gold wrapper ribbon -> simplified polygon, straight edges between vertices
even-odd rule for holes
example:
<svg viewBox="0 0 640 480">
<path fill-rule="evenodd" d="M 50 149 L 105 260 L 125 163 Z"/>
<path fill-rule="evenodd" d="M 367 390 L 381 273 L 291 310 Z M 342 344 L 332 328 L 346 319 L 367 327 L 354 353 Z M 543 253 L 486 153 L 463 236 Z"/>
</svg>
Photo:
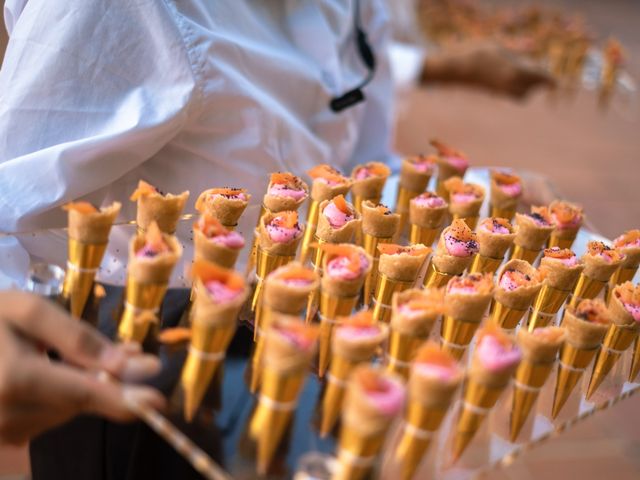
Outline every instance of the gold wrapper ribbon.
<svg viewBox="0 0 640 480">
<path fill-rule="evenodd" d="M 62 294 L 64 298 L 68 300 L 70 313 L 74 316 L 80 318 L 92 289 L 95 277 L 101 263 L 107 244 L 85 244 L 69 237 L 68 244 L 68 259 Z"/>
<path fill-rule="evenodd" d="M 561 249 L 571 249 L 576 238 L 577 232 L 572 236 L 565 238 L 560 238 L 553 232 L 550 237 L 548 244 L 548 248 L 557 247 Z"/>
<path fill-rule="evenodd" d="M 625 268 L 620 267 L 615 271 L 609 282 L 610 289 L 617 285 L 624 283 L 633 279 L 638 269 L 637 264 L 635 267 Z"/>
<path fill-rule="evenodd" d="M 517 209 L 505 209 L 496 207 L 491 204 L 490 211 L 490 217 L 495 218 L 503 218 L 507 219 L 511 221 L 515 215 Z"/>
<path fill-rule="evenodd" d="M 433 437 L 439 428 L 447 411 L 446 409 L 432 407 L 424 405 L 417 400 L 414 400 L 409 402 L 405 416 L 405 421 L 402 428 L 402 435 L 397 445 L 395 452 L 395 458 L 400 466 L 400 480 L 411 480 L 419 466 L 431 442 Z"/>
<path fill-rule="evenodd" d="M 357 364 L 339 356 L 334 354 L 332 358 L 329 371 L 327 375 L 327 381 L 322 400 L 322 415 L 320 425 L 320 436 L 325 437 L 331 432 L 339 416 L 341 411 L 348 379 L 350 374 Z"/>
<path fill-rule="evenodd" d="M 338 463 L 337 470 L 334 475 L 333 480 L 362 480 L 368 476 L 375 462 L 376 457 L 381 449 L 385 439 L 385 432 L 380 432 L 368 435 L 359 431 L 355 425 L 348 425 L 344 424 L 341 429 L 338 453 Z"/>
<path fill-rule="evenodd" d="M 394 293 L 401 292 L 410 288 L 414 285 L 415 281 L 407 282 L 392 279 L 380 272 L 378 276 L 374 298 L 374 304 L 373 315 L 374 321 L 379 322 L 389 323 L 392 311 L 391 303 Z"/>
<path fill-rule="evenodd" d="M 274 255 L 258 247 L 256 259 L 256 276 L 257 282 L 252 299 L 251 306 L 251 310 L 255 312 L 261 302 L 264 278 L 276 269 L 292 261 L 294 257 L 292 256 Z M 258 319 L 258 315 L 256 312 L 256 324 Z"/>
<path fill-rule="evenodd" d="M 434 242 L 438 235 L 440 228 L 431 228 L 421 227 L 415 224 L 411 224 L 410 229 L 410 244 L 422 244 L 427 246 L 431 246 Z"/>
<path fill-rule="evenodd" d="M 143 313 L 148 312 L 154 315 L 158 314 L 160 306 L 166 292 L 167 287 L 167 283 L 142 284 L 128 277 L 126 287 L 124 310 L 118 328 L 118 337 L 123 341 L 133 341 L 142 343 L 147 335 L 150 325 L 148 321 L 139 321 L 138 317 Z"/>
<path fill-rule="evenodd" d="M 257 467 L 260 474 L 266 473 L 276 450 L 281 441 L 291 419 L 296 406 L 298 397 L 305 380 L 305 371 L 299 371 L 285 374 L 265 364 L 262 373 L 262 381 L 261 394 L 255 411 L 250 424 L 250 436 L 257 441 Z"/>
<path fill-rule="evenodd" d="M 640 339 L 637 337 L 634 343 L 634 347 L 629 376 L 629 382 L 634 382 L 640 371 Z"/>
<path fill-rule="evenodd" d="M 590 399 L 622 355 L 638 337 L 638 328 L 635 324 L 631 325 L 622 325 L 612 324 L 607 332 L 601 348 L 597 355 L 587 391 L 586 399 Z"/>
<path fill-rule="evenodd" d="M 392 329 L 389 334 L 388 361 L 387 367 L 388 371 L 396 373 L 406 380 L 408 379 L 411 362 L 415 356 L 417 350 L 427 338 L 414 335 L 404 335 Z"/>
<path fill-rule="evenodd" d="M 510 438 L 511 442 L 515 442 L 531 411 L 539 395 L 541 389 L 548 378 L 553 368 L 555 362 L 540 363 L 535 363 L 525 360 L 520 363 L 515 375 L 510 426 Z"/>
<path fill-rule="evenodd" d="M 457 214 L 454 214 L 452 220 L 462 219 L 460 220 L 462 220 L 468 225 L 470 229 L 475 230 L 476 227 L 478 222 L 479 216 L 463 217 Z"/>
<path fill-rule="evenodd" d="M 508 330 L 512 330 L 516 328 L 520 321 L 527 311 L 528 310 L 519 310 L 508 307 L 501 303 L 496 301 L 494 304 L 492 315 L 492 320 L 503 329 Z"/>
<path fill-rule="evenodd" d="M 245 276 L 248 276 L 254 269 L 256 265 L 257 253 L 257 236 L 254 234 L 250 251 L 247 261 L 247 264 L 245 272 Z M 257 231 L 261 220 L 263 216 L 267 211 L 266 207 L 262 204 L 260 211 L 255 231 Z"/>
<path fill-rule="evenodd" d="M 481 322 L 472 322 L 464 321 L 447 316 L 444 316 L 442 321 L 441 330 L 441 337 L 442 349 L 448 352 L 458 360 L 461 360 L 473 337 Z"/>
<path fill-rule="evenodd" d="M 375 237 L 364 233 L 364 249 L 372 258 L 372 267 L 365 278 L 362 296 L 363 305 L 368 306 L 372 299 L 372 294 L 374 293 L 374 289 L 377 283 L 379 259 L 380 253 L 377 248 L 379 244 L 391 243 L 392 239 L 391 237 Z"/>
<path fill-rule="evenodd" d="M 569 291 L 560 290 L 545 283 L 537 295 L 532 305 L 532 310 L 528 322 L 528 330 L 532 332 L 534 328 L 547 326 L 555 316 L 562 306 L 570 293 Z"/>
<path fill-rule="evenodd" d="M 500 266 L 503 261 L 503 258 L 495 258 L 483 256 L 476 254 L 469 269 L 470 273 L 495 273 Z"/>
<path fill-rule="evenodd" d="M 598 351 L 599 347 L 592 349 L 580 349 L 569 343 L 565 343 L 561 350 L 553 401 L 552 414 L 552 418 L 555 419 L 568 399 L 586 369 L 591 362 Z"/>
<path fill-rule="evenodd" d="M 403 236 L 408 219 L 409 213 L 409 205 L 411 200 L 419 195 L 422 192 L 415 192 L 408 190 L 403 187 L 399 186 L 396 201 L 396 206 L 395 210 L 400 216 L 400 218 L 397 232 L 394 238 L 398 239 Z"/>
<path fill-rule="evenodd" d="M 315 235 L 317 226 L 319 211 L 319 202 L 312 200 L 308 212 L 306 226 L 301 244 L 300 255 L 300 260 L 304 265 L 309 257 L 309 251 L 312 240 Z"/>
<path fill-rule="evenodd" d="M 491 387 L 481 384 L 470 379 L 467 383 L 465 389 L 464 398 L 456 424 L 452 449 L 452 461 L 454 462 L 458 460 L 471 442 L 489 412 L 494 406 L 506 386 L 498 387 Z"/>
<path fill-rule="evenodd" d="M 338 317 L 350 316 L 358 301 L 358 297 L 341 297 L 329 295 L 325 292 L 321 291 L 320 296 L 320 325 L 319 348 L 318 375 L 323 377 L 329 365 L 329 361 L 331 357 L 331 340 L 334 327 L 337 322 Z"/>
<path fill-rule="evenodd" d="M 602 290 L 607 282 L 594 279 L 588 277 L 582 273 L 581 273 L 572 295 L 572 297 L 569 303 L 572 307 L 576 307 L 584 299 L 594 299 Z"/>
<path fill-rule="evenodd" d="M 432 260 L 430 260 L 429 266 L 428 266 L 424 281 L 424 288 L 439 288 L 445 286 L 452 277 L 456 276 L 450 274 L 438 271 Z"/>
<path fill-rule="evenodd" d="M 256 393 L 260 384 L 260 373 L 262 365 L 262 357 L 264 350 L 265 341 L 264 336 L 264 331 L 269 327 L 274 311 L 268 307 L 264 307 L 260 309 L 261 315 L 260 323 L 255 325 L 254 326 L 254 340 L 256 343 L 251 362 L 251 372 L 249 386 L 250 393 Z"/>
<path fill-rule="evenodd" d="M 317 289 L 310 294 L 308 299 L 305 319 L 306 323 L 310 323 L 315 316 L 318 308 L 318 303 L 319 293 Z M 314 271 L 322 275 L 322 268 L 325 252 L 322 248 L 316 248 L 310 247 L 309 255 L 312 255 L 312 266 Z M 321 240 L 314 236 L 314 243 L 321 245 L 326 243 L 326 240 Z"/>
<path fill-rule="evenodd" d="M 515 245 L 512 247 L 510 259 L 521 259 L 526 261 L 533 265 L 537 258 L 540 253 L 540 250 L 530 250 L 525 248 L 518 245 Z"/>
</svg>

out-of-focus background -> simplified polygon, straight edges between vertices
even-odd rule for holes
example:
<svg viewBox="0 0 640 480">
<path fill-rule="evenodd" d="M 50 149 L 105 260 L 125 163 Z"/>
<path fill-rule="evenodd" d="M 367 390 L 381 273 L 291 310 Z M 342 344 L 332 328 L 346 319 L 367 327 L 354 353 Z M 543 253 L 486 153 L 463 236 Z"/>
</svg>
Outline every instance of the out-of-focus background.
<svg viewBox="0 0 640 480">
<path fill-rule="evenodd" d="M 429 86 L 420 88 L 406 85 L 398 90 L 398 109 L 395 142 L 398 153 L 407 154 L 430 151 L 429 139 L 437 137 L 466 152 L 474 165 L 502 166 L 544 174 L 551 179 L 559 196 L 582 204 L 593 226 L 606 237 L 613 238 L 625 230 L 640 227 L 640 203 L 638 199 L 640 184 L 640 102 L 638 95 L 628 91 L 614 92 L 605 109 L 599 102 L 597 91 L 588 89 L 579 82 L 574 89 L 560 89 L 553 93 L 538 90 L 522 102 L 462 87 Z M 640 479 L 640 395 L 622 402 L 613 409 L 597 414 L 559 437 L 549 441 L 519 458 L 508 468 L 488 474 L 489 478 L 529 480 L 543 477 L 549 480 L 562 478 L 599 479 L 613 475 L 617 480 Z M 640 76 L 640 0 L 536 0 L 535 4 L 581 15 L 598 45 L 602 45 L 612 35 L 619 39 L 626 51 L 625 70 L 638 83 Z M 0 448 L 0 478 L 24 478 L 29 474 L 26 449 Z M 521 7 L 535 2 L 507 0 L 484 0 L 468 3 L 481 7 Z M 408 12 L 405 6 L 423 3 L 419 0 L 390 0 L 397 12 Z M 0 52 L 4 52 L 5 38 L 0 38 Z"/>
</svg>

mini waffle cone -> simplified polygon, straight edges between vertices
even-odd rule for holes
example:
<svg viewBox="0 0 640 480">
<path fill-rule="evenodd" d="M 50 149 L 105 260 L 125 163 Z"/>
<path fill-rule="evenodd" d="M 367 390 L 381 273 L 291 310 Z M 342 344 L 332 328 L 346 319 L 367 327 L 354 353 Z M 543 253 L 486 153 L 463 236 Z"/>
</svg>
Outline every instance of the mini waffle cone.
<svg viewBox="0 0 640 480">
<path fill-rule="evenodd" d="M 511 219 L 517 209 L 521 195 L 513 196 L 508 195 L 501 189 L 493 177 L 490 182 L 490 191 L 491 217 L 497 217 Z"/>
<path fill-rule="evenodd" d="M 414 192 L 421 193 L 426 189 L 432 175 L 432 171 L 422 172 L 416 169 L 413 163 L 410 162 L 409 159 L 403 159 L 401 166 L 399 184 L 399 188 Z M 408 202 L 407 207 L 408 209 Z"/>
<path fill-rule="evenodd" d="M 414 202 L 410 202 L 409 207 L 409 220 L 411 224 L 422 229 L 429 230 L 437 230 L 441 228 L 445 220 L 446 214 L 448 210 L 448 205 L 445 203 L 442 207 L 433 208 L 422 206 Z"/>
<path fill-rule="evenodd" d="M 437 271 L 453 276 L 462 274 L 470 265 L 473 259 L 473 256 L 465 257 L 458 257 L 448 254 L 445 244 L 445 234 L 447 230 L 446 228 L 441 234 L 435 251 L 432 257 L 431 262 L 435 267 Z"/>
<path fill-rule="evenodd" d="M 567 266 L 560 260 L 545 256 L 543 256 L 540 262 L 540 268 L 545 270 L 545 284 L 554 289 L 562 291 L 573 291 L 580 275 L 583 270 L 584 266 L 580 263 L 572 267 Z"/>
<path fill-rule="evenodd" d="M 330 202 L 330 200 L 326 200 L 320 204 L 317 226 L 315 234 L 318 240 L 330 243 L 349 243 L 353 240 L 356 231 L 360 229 L 362 223 L 360 214 L 356 211 L 354 211 L 354 218 L 346 223 L 341 227 L 337 228 L 331 226 L 326 216 L 322 213 L 326 207 Z"/>
<path fill-rule="evenodd" d="M 217 218 L 222 225 L 228 228 L 237 226 L 239 219 L 248 205 L 251 195 L 244 193 L 248 199 L 244 200 L 237 198 L 227 198 L 221 195 L 211 196 L 211 190 L 205 190 L 200 195 L 196 201 L 196 209 L 202 213 L 206 212 Z"/>
<path fill-rule="evenodd" d="M 476 232 L 479 249 L 478 255 L 496 259 L 503 259 L 507 251 L 512 247 L 516 234 L 512 233 L 503 234 L 490 231 L 481 225 Z M 496 217 L 500 219 L 505 217 Z"/>
<path fill-rule="evenodd" d="M 136 223 L 141 230 L 146 230 L 152 222 L 156 222 L 161 231 L 165 233 L 172 234 L 176 231 L 177 223 L 187 201 L 190 193 L 186 191 L 178 195 L 168 194 L 164 196 L 158 193 L 140 196 L 137 201 L 137 206 Z"/>
<path fill-rule="evenodd" d="M 400 217 L 397 213 L 389 214 L 384 214 L 376 208 L 376 203 L 365 200 L 362 204 L 362 230 L 365 235 L 369 235 L 378 238 L 392 238 L 395 234 L 398 228 Z M 367 250 L 367 253 L 371 254 L 373 253 Z"/>
<path fill-rule="evenodd" d="M 519 247 L 524 251 L 534 251 L 539 252 L 546 244 L 551 234 L 555 227 L 554 225 L 544 227 L 538 226 L 532 218 L 527 215 L 516 213 L 515 215 L 517 227 L 516 232 L 516 236 L 514 240 L 514 246 Z"/>
<path fill-rule="evenodd" d="M 300 314 L 306 306 L 309 295 L 318 290 L 320 283 L 319 277 L 315 274 L 315 278 L 309 285 L 291 285 L 275 277 L 277 272 L 274 271 L 266 277 L 264 284 L 263 303 L 278 312 L 294 315 Z M 302 264 L 298 262 L 291 262 L 278 269 L 284 271 L 290 268 L 302 268 Z"/>
<path fill-rule="evenodd" d="M 305 225 L 300 225 L 300 227 L 303 231 L 302 234 L 286 243 L 279 243 L 272 240 L 267 230 L 266 226 L 275 218 L 276 214 L 269 212 L 265 212 L 260 221 L 259 229 L 257 229 L 258 249 L 273 255 L 290 257 L 294 257 L 301 239 L 304 235 Z"/>
<path fill-rule="evenodd" d="M 216 243 L 207 238 L 199 229 L 193 229 L 194 255 L 194 260 L 205 260 L 209 262 L 214 263 L 224 268 L 233 269 L 238 258 L 239 254 L 242 249 L 234 248 L 230 248 L 224 245 Z"/>
<path fill-rule="evenodd" d="M 267 188 L 267 192 L 263 197 L 263 208 L 275 213 L 285 211 L 298 211 L 301 206 L 305 203 L 308 197 L 309 187 L 302 179 L 298 178 L 299 185 L 307 194 L 299 199 L 295 199 L 291 197 L 276 195 L 271 195 L 268 193 L 272 186 L 271 181 Z"/>
</svg>

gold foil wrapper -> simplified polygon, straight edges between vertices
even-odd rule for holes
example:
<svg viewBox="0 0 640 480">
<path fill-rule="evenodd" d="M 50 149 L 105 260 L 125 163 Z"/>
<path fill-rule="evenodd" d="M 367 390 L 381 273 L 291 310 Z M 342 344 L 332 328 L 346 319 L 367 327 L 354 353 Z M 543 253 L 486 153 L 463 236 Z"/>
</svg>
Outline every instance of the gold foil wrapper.
<svg viewBox="0 0 640 480">
<path fill-rule="evenodd" d="M 640 339 L 636 338 L 634 344 L 634 348 L 632 358 L 631 366 L 629 376 L 629 382 L 634 382 L 640 371 Z"/>
<path fill-rule="evenodd" d="M 527 329 L 532 332 L 536 328 L 545 327 L 550 325 L 554 321 L 556 314 L 550 314 L 544 313 L 540 311 L 533 310 L 530 315 L 528 320 Z"/>
<path fill-rule="evenodd" d="M 528 322 L 528 330 L 531 331 L 536 328 L 549 325 L 571 292 L 557 289 L 547 284 L 544 284 L 534 300 Z"/>
<path fill-rule="evenodd" d="M 380 197 L 372 198 L 364 198 L 360 196 L 353 196 L 353 202 L 354 208 L 358 213 L 358 214 L 362 215 L 362 203 L 367 200 L 369 200 L 375 204 L 378 204 L 380 201 Z M 357 228 L 355 232 L 355 236 L 354 241 L 356 245 L 360 246 L 364 246 L 364 234 L 361 228 Z M 366 252 L 368 253 L 373 256 L 371 252 Z"/>
<path fill-rule="evenodd" d="M 570 303 L 571 307 L 577 307 L 581 300 L 586 299 L 595 299 L 605 286 L 607 282 L 604 282 L 590 278 L 581 273 L 576 284 Z"/>
<path fill-rule="evenodd" d="M 515 376 L 510 424 L 510 438 L 511 442 L 515 442 L 531 411 L 536 402 L 542 387 L 547 380 L 553 368 L 555 362 L 541 363 L 534 363 L 525 360 L 521 362 L 516 372 Z"/>
<path fill-rule="evenodd" d="M 441 228 L 425 228 L 411 223 L 410 232 L 410 244 L 422 244 L 427 246 L 431 246 L 437 238 Z"/>
<path fill-rule="evenodd" d="M 387 366 L 387 370 L 397 374 L 406 381 L 409 376 L 411 363 L 419 347 L 426 341 L 428 337 L 420 337 L 411 335 L 404 335 L 392 329 L 389 335 L 388 347 Z"/>
<path fill-rule="evenodd" d="M 300 253 L 300 262 L 304 264 L 310 258 L 309 255 L 310 246 L 315 235 L 317 226 L 319 210 L 319 203 L 312 199 L 308 212 L 306 226 L 301 244 Z"/>
<path fill-rule="evenodd" d="M 571 237 L 565 238 L 560 238 L 552 231 L 548 244 L 549 248 L 555 247 L 559 247 L 561 249 L 571 249 L 576 238 L 577 232 Z"/>
<path fill-rule="evenodd" d="M 455 426 L 452 450 L 452 461 L 455 462 L 460 458 L 473 439 L 489 412 L 494 406 L 506 386 L 496 388 L 480 384 L 469 379 L 465 387 L 464 399 Z"/>
<path fill-rule="evenodd" d="M 442 320 L 441 331 L 442 350 L 446 351 L 456 358 L 458 361 L 461 360 L 473 337 L 481 322 L 472 322 L 462 321 L 445 315 Z"/>
<path fill-rule="evenodd" d="M 526 261 L 533 265 L 535 261 L 540 253 L 540 250 L 530 250 L 525 248 L 518 245 L 513 245 L 511 253 L 510 259 L 521 259 Z"/>
<path fill-rule="evenodd" d="M 293 415 L 299 394 L 303 386 L 305 378 L 305 371 L 300 371 L 286 375 L 265 365 L 262 372 L 262 384 L 260 396 L 250 424 L 250 435 L 257 443 L 257 472 L 262 475 L 266 473 L 285 432 Z"/>
<path fill-rule="evenodd" d="M 436 408 L 426 406 L 417 401 L 413 401 L 408 404 L 405 416 L 405 422 L 400 439 L 395 450 L 395 458 L 400 466 L 400 480 L 411 480 L 419 466 L 431 442 L 433 437 L 439 428 L 447 411 L 446 409 Z"/>
<path fill-rule="evenodd" d="M 236 330 L 236 325 L 234 323 L 224 328 L 191 328 L 192 335 L 190 348 L 181 375 L 181 385 L 184 395 L 184 416 L 187 421 L 191 422 L 219 366 L 223 363 L 226 350 Z"/>
<path fill-rule="evenodd" d="M 621 267 L 616 270 L 612 276 L 609 281 L 609 287 L 612 288 L 620 284 L 624 283 L 633 279 L 638 270 L 638 266 L 630 268 L 623 268 Z"/>
<path fill-rule="evenodd" d="M 412 287 L 415 282 L 405 282 L 394 280 L 379 272 L 374 299 L 373 317 L 376 322 L 390 323 L 392 308 L 391 303 L 394 293 L 403 291 Z"/>
<path fill-rule="evenodd" d="M 511 221 L 515 215 L 517 209 L 504 209 L 496 207 L 491 204 L 490 211 L 490 217 L 497 218 L 503 218 L 507 219 Z"/>
<path fill-rule="evenodd" d="M 391 243 L 392 239 L 391 237 L 375 237 L 364 233 L 363 244 L 364 242 L 363 248 L 372 258 L 372 267 L 365 278 L 362 296 L 363 305 L 368 306 L 371 302 L 375 287 L 377 283 L 379 258 L 380 254 L 377 247 L 380 244 Z"/>
<path fill-rule="evenodd" d="M 416 192 L 410 191 L 400 186 L 399 185 L 396 201 L 396 206 L 395 210 L 400 216 L 398 228 L 395 238 L 397 239 L 401 238 L 405 231 L 409 215 L 409 204 L 411 200 L 420 194 L 420 192 Z"/>
<path fill-rule="evenodd" d="M 352 425 L 343 425 L 341 430 L 337 455 L 338 459 L 338 464 L 332 480 L 362 480 L 367 478 L 370 473 L 375 462 L 376 457 L 380 451 L 385 441 L 385 431 L 370 435 L 367 435 L 359 431 Z"/>
<path fill-rule="evenodd" d="M 95 277 L 102 260 L 107 244 L 94 245 L 81 243 L 74 239 L 68 238 L 68 257 L 67 268 L 64 280 L 62 296 L 69 301 L 70 313 L 74 316 L 80 318 L 92 289 Z"/>
<path fill-rule="evenodd" d="M 552 414 L 552 418 L 555 419 L 570 396 L 584 372 L 600 348 L 586 350 L 577 348 L 569 343 L 565 343 L 561 350 L 553 401 Z"/>
<path fill-rule="evenodd" d="M 493 306 L 492 319 L 497 325 L 506 330 L 512 330 L 516 328 L 522 318 L 527 312 L 529 310 L 520 310 L 507 307 L 499 302 L 495 301 Z"/>
<path fill-rule="evenodd" d="M 248 258 L 245 272 L 245 276 L 248 276 L 254 269 L 256 265 L 257 257 L 257 236 L 254 235 L 252 241 L 250 252 Z M 266 208 L 262 204 L 256 227 L 256 229 L 259 227 L 262 217 L 266 212 Z"/>
<path fill-rule="evenodd" d="M 638 337 L 638 329 L 635 324 L 627 326 L 612 324 L 609 329 L 604 339 L 603 344 L 595 360 L 594 366 L 587 391 L 586 398 L 589 399 L 597 390 L 611 370 L 615 365 L 622 355 Z"/>
<path fill-rule="evenodd" d="M 340 297 L 328 295 L 326 292 L 320 292 L 320 324 L 319 347 L 318 376 L 323 377 L 328 367 L 331 356 L 331 340 L 337 317 L 349 316 L 354 309 L 358 301 L 358 297 Z"/>
<path fill-rule="evenodd" d="M 306 323 L 310 323 L 314 318 L 318 308 L 319 293 L 317 289 L 309 295 L 309 299 L 307 303 L 306 315 L 305 319 Z M 312 264 L 314 271 L 322 274 L 322 267 L 325 254 L 324 250 L 320 248 L 316 248 L 310 247 L 309 254 L 312 258 Z M 319 245 L 327 242 L 314 237 L 314 242 Z"/>
<path fill-rule="evenodd" d="M 449 202 L 450 198 L 449 190 L 445 187 L 444 182 L 444 181 L 439 178 L 439 175 L 436 181 L 436 191 L 437 195 L 444 199 L 445 201 Z"/>
<path fill-rule="evenodd" d="M 261 318 L 259 326 L 254 326 L 254 336 L 255 346 L 251 362 L 251 372 L 249 384 L 249 389 L 251 393 L 256 393 L 259 388 L 261 379 L 262 357 L 264 351 L 265 339 L 263 334 L 269 327 L 273 313 L 272 309 L 267 307 L 261 309 Z"/>
<path fill-rule="evenodd" d="M 139 321 L 140 314 L 144 312 L 150 312 L 157 316 L 159 311 L 160 306 L 167 289 L 167 283 L 140 284 L 128 276 L 126 287 L 124 312 L 121 317 L 118 329 L 118 336 L 121 341 L 126 342 L 135 342 L 142 343 L 147 335 L 151 323 L 146 321 Z"/>
<path fill-rule="evenodd" d="M 335 354 L 332 358 L 329 371 L 327 377 L 327 383 L 323 394 L 320 427 L 320 437 L 326 437 L 332 431 L 341 412 L 349 376 L 357 364 Z"/>
<path fill-rule="evenodd" d="M 425 276 L 424 283 L 424 288 L 440 288 L 445 286 L 448 282 L 448 281 L 455 276 L 450 274 L 438 271 L 436 267 L 430 259 Z"/>
<path fill-rule="evenodd" d="M 483 256 L 476 254 L 469 269 L 470 273 L 489 273 L 494 274 L 503 262 L 503 258 L 495 258 Z"/>
<path fill-rule="evenodd" d="M 460 219 L 464 221 L 469 227 L 470 229 L 475 230 L 476 227 L 478 222 L 479 216 L 467 217 L 462 217 L 457 214 L 454 214 L 452 220 Z"/>
</svg>

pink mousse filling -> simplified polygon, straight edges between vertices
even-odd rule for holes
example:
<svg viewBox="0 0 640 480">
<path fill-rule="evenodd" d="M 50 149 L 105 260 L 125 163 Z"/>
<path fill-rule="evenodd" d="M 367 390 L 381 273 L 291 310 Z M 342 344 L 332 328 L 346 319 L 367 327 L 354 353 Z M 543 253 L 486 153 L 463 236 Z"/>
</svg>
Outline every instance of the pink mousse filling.
<svg viewBox="0 0 640 480">
<path fill-rule="evenodd" d="M 469 203 L 477 200 L 478 198 L 475 194 L 471 193 L 461 192 L 457 193 L 453 193 L 451 197 L 451 200 L 456 203 Z"/>
<path fill-rule="evenodd" d="M 270 238 L 277 243 L 289 243 L 300 235 L 301 229 L 297 226 L 290 228 L 282 226 L 270 224 L 266 224 L 266 229 Z"/>
<path fill-rule="evenodd" d="M 355 176 L 356 180 L 363 180 L 371 177 L 375 175 L 367 168 L 366 167 L 362 167 L 357 171 Z"/>
<path fill-rule="evenodd" d="M 521 194 L 522 192 L 522 187 L 519 181 L 515 183 L 507 184 L 498 184 L 498 186 L 507 196 L 511 197 L 515 197 Z"/>
<path fill-rule="evenodd" d="M 238 297 L 242 292 L 242 290 L 231 289 L 223 283 L 217 280 L 212 280 L 205 283 L 205 286 L 210 295 L 210 296 L 215 303 L 226 303 L 231 301 Z"/>
<path fill-rule="evenodd" d="M 292 198 L 294 200 L 298 201 L 306 197 L 307 193 L 303 190 L 300 190 L 288 187 L 287 185 L 281 184 L 274 184 L 268 189 L 268 194 L 272 196 Z"/>
<path fill-rule="evenodd" d="M 351 260 L 345 256 L 339 256 L 328 262 L 326 269 L 329 276 L 343 280 L 353 280 L 362 276 L 363 272 L 370 266 L 367 258 L 361 255 L 360 260 L 360 267 L 359 271 L 355 271 L 350 268 Z"/>
<path fill-rule="evenodd" d="M 628 303 L 624 303 L 623 301 L 623 305 L 626 310 L 631 314 L 634 320 L 638 323 L 640 323 L 640 305 L 636 304 Z"/>
<path fill-rule="evenodd" d="M 245 243 L 244 239 L 242 235 L 235 231 L 232 231 L 226 234 L 218 235 L 212 238 L 211 241 L 217 244 L 222 245 L 228 248 L 235 249 L 240 249 L 244 247 Z"/>
<path fill-rule="evenodd" d="M 348 221 L 353 220 L 354 216 L 343 212 L 332 202 L 331 202 L 324 208 L 323 213 L 328 220 L 331 226 L 335 228 L 339 228 L 345 225 Z"/>
<path fill-rule="evenodd" d="M 383 380 L 384 384 L 384 390 L 380 390 L 368 391 L 366 392 L 369 399 L 376 407 L 380 412 L 388 416 L 394 416 L 402 409 L 404 402 L 405 394 L 403 388 L 391 381 Z"/>
<path fill-rule="evenodd" d="M 457 370 L 453 368 L 442 365 L 430 363 L 425 363 L 415 362 L 414 367 L 415 371 L 419 373 L 420 375 L 431 378 L 447 381 L 453 380 L 456 376 Z"/>
<path fill-rule="evenodd" d="M 454 168 L 460 172 L 463 173 L 465 172 L 469 165 L 467 160 L 461 157 L 453 156 L 448 156 L 447 158 L 446 156 L 446 161 Z"/>
<path fill-rule="evenodd" d="M 496 234 L 509 234 L 511 233 L 508 228 L 502 225 L 495 220 L 487 219 L 481 223 L 479 227 L 480 228 L 488 232 Z"/>
<path fill-rule="evenodd" d="M 411 308 L 409 304 L 402 304 L 398 306 L 398 313 L 406 317 L 411 318 L 415 318 L 420 316 L 424 313 L 424 309 L 417 309 Z"/>
<path fill-rule="evenodd" d="M 434 208 L 439 208 L 445 206 L 446 202 L 440 197 L 436 195 L 430 194 L 422 194 L 412 200 L 415 204 L 421 207 Z"/>
<path fill-rule="evenodd" d="M 468 257 L 473 255 L 478 252 L 478 247 L 477 242 L 473 240 L 465 241 L 459 240 L 449 232 L 444 237 L 446 249 L 450 255 L 458 257 Z"/>
<path fill-rule="evenodd" d="M 530 213 L 526 215 L 535 221 L 534 222 L 537 226 L 546 227 L 551 226 L 551 225 L 543 216 L 538 213 Z"/>
<path fill-rule="evenodd" d="M 324 177 L 318 177 L 314 179 L 314 181 L 318 181 L 328 185 L 331 186 L 335 186 L 341 184 L 341 182 L 333 181 L 335 180 L 328 179 Z"/>
<path fill-rule="evenodd" d="M 306 337 L 296 332 L 289 330 L 279 329 L 279 333 L 285 338 L 297 347 L 302 350 L 307 350 L 313 345 L 313 341 Z"/>
<path fill-rule="evenodd" d="M 289 279 L 284 279 L 283 282 L 287 285 L 297 287 L 305 287 L 311 284 L 312 280 L 304 278 L 287 278 Z"/>
<path fill-rule="evenodd" d="M 484 335 L 476 347 L 476 352 L 482 364 L 488 369 L 492 371 L 496 371 L 503 370 L 510 367 L 519 362 L 521 355 L 520 350 L 516 347 L 512 346 L 505 348 L 493 335 Z"/>
<path fill-rule="evenodd" d="M 514 270 L 506 270 L 502 275 L 499 281 L 499 286 L 503 289 L 508 291 L 512 291 L 518 289 L 521 285 L 517 282 L 516 277 L 522 277 L 529 282 L 532 279 L 527 275 L 522 273 Z"/>
<path fill-rule="evenodd" d="M 213 194 L 212 197 L 219 197 L 231 200 L 238 200 L 247 201 L 247 197 L 245 193 L 241 192 L 236 193 L 238 194 L 220 194 L 222 193 Z"/>
<path fill-rule="evenodd" d="M 468 295 L 476 293 L 476 289 L 474 285 L 461 285 L 458 283 L 451 283 L 447 289 L 447 293 L 452 294 L 459 294 Z"/>
<path fill-rule="evenodd" d="M 575 254 L 568 258 L 562 258 L 548 257 L 546 258 L 551 258 L 559 261 L 568 267 L 573 267 L 577 265 L 578 263 L 578 259 L 575 255 Z M 552 247 L 551 250 L 558 251 L 561 249 L 558 247 Z"/>
<path fill-rule="evenodd" d="M 559 221 L 556 215 L 552 211 L 551 216 L 555 223 L 557 228 L 561 230 L 564 229 L 575 229 L 581 224 L 582 218 L 580 215 L 575 216 L 570 222 L 566 222 L 564 223 Z"/>
<path fill-rule="evenodd" d="M 633 241 L 624 241 L 624 235 L 619 237 L 614 240 L 614 245 L 617 247 L 640 247 L 640 237 L 636 239 Z"/>
<path fill-rule="evenodd" d="M 169 252 L 158 252 L 153 246 L 149 244 L 146 244 L 136 252 L 136 257 L 138 257 L 153 258 L 157 256 Z"/>
<path fill-rule="evenodd" d="M 418 161 L 414 161 L 412 162 L 411 162 L 415 169 L 417 171 L 421 173 L 427 173 L 433 170 L 433 163 L 427 161 L 423 162 Z"/>
<path fill-rule="evenodd" d="M 376 337 L 380 334 L 380 330 L 377 326 L 373 325 L 369 326 L 348 326 L 342 326 L 337 329 L 336 334 L 340 338 L 348 340 L 353 340 L 368 339 Z"/>
</svg>

